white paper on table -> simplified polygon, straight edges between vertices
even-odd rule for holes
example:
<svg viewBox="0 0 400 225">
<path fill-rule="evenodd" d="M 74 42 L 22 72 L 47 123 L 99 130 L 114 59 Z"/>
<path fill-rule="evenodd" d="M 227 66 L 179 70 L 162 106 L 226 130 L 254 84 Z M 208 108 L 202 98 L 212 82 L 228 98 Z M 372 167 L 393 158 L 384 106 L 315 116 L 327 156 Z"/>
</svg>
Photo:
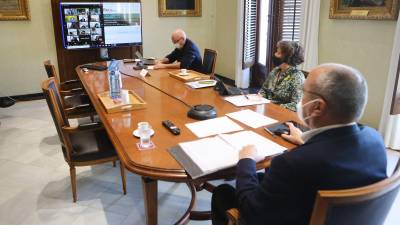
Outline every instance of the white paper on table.
<svg viewBox="0 0 400 225">
<path fill-rule="evenodd" d="M 190 87 L 195 89 L 207 87 L 211 87 L 216 85 L 216 80 L 201 80 L 199 81 L 190 82 L 184 83 L 189 86 L 190 86 Z"/>
<path fill-rule="evenodd" d="M 247 125 L 253 128 L 257 128 L 279 122 L 277 120 L 267 117 L 261 114 L 249 109 L 245 109 L 247 110 L 243 110 L 231 113 L 225 114 L 229 117 Z"/>
<path fill-rule="evenodd" d="M 228 144 L 222 139 L 217 136 L 212 137 L 196 140 L 196 141 L 181 143 L 179 144 L 182 149 L 189 158 L 200 168 L 202 172 L 195 172 L 198 173 L 209 173 L 215 171 L 219 169 L 228 167 L 233 165 L 237 163 L 239 158 L 238 152 L 233 149 L 231 145 Z"/>
<path fill-rule="evenodd" d="M 154 66 L 147 66 L 147 69 L 150 70 L 154 70 Z"/>
<path fill-rule="evenodd" d="M 180 163 L 182 163 L 186 171 L 194 178 L 198 177 L 226 168 L 233 166 L 239 161 L 239 151 L 245 146 L 250 144 L 255 145 L 257 150 L 256 161 L 260 161 L 266 157 L 282 153 L 286 148 L 277 144 L 270 140 L 252 131 L 241 131 L 233 134 L 221 134 L 213 137 L 205 138 L 189 142 L 179 143 L 182 152 L 178 151 L 174 153 Z"/>
<path fill-rule="evenodd" d="M 252 131 L 243 131 L 232 134 L 222 134 L 218 136 L 228 143 L 235 149 L 239 152 L 244 146 L 249 145 L 253 145 L 256 147 L 257 151 L 256 161 L 259 161 L 263 159 L 267 156 L 270 156 L 281 153 L 287 149 L 287 148 L 280 145 L 256 133 Z"/>
<path fill-rule="evenodd" d="M 218 134 L 227 133 L 235 131 L 243 130 L 243 128 L 236 123 L 231 120 L 228 117 L 224 116 L 223 117 L 219 117 L 214 119 L 210 119 L 202 121 L 191 123 L 185 124 L 185 126 L 193 132 L 196 136 L 200 138 Z"/>
<path fill-rule="evenodd" d="M 244 106 L 255 105 L 268 103 L 271 101 L 257 94 L 250 94 L 248 95 L 240 95 L 228 97 L 225 98 L 225 100 L 239 107 Z M 248 98 L 245 97 L 247 96 Z"/>
</svg>

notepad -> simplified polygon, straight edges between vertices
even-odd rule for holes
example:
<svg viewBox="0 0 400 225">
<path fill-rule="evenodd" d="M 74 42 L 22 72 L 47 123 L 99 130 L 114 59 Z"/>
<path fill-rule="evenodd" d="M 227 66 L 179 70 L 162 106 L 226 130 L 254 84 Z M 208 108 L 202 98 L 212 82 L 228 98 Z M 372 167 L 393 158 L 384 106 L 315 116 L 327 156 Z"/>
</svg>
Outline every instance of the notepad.
<svg viewBox="0 0 400 225">
<path fill-rule="evenodd" d="M 258 161 L 263 159 L 266 157 L 282 153 L 286 148 L 275 143 L 265 138 L 258 134 L 251 131 L 242 131 L 231 134 L 223 134 L 212 137 L 201 139 L 194 141 L 181 143 L 173 148 L 169 149 L 169 151 L 174 158 L 179 162 L 189 175 L 194 179 L 217 171 L 223 169 L 236 165 L 239 159 L 239 151 L 245 146 L 251 144 L 256 146 L 257 150 L 257 155 L 256 160 Z"/>
<path fill-rule="evenodd" d="M 227 116 L 253 128 L 257 128 L 279 122 L 277 120 L 267 117 L 252 110 L 248 109 L 246 110 L 242 110 L 235 112 L 226 114 Z"/>
<path fill-rule="evenodd" d="M 257 94 L 250 94 L 248 95 L 240 95 L 228 97 L 225 98 L 225 100 L 239 107 L 244 106 L 255 105 L 268 103 L 271 101 Z"/>
<path fill-rule="evenodd" d="M 185 124 L 185 126 L 191 130 L 197 137 L 201 138 L 213 135 L 232 132 L 242 130 L 244 129 L 236 123 L 231 120 L 227 117 L 223 116 L 225 117 L 219 117 L 214 119 L 210 119 L 202 121 L 191 123 Z"/>
</svg>

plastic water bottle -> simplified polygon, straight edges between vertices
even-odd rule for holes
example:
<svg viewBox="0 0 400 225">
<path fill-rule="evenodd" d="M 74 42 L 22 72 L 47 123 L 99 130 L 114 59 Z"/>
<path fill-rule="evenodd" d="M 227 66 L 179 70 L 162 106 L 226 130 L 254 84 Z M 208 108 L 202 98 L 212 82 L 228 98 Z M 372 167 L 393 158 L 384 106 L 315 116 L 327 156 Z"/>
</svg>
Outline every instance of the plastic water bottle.
<svg viewBox="0 0 400 225">
<path fill-rule="evenodd" d="M 118 61 L 114 60 L 112 60 L 109 66 L 109 72 L 108 70 L 109 76 L 109 94 L 112 99 L 120 99 L 121 97 L 121 89 L 122 85 L 121 80 L 121 76 L 118 67 Z"/>
</svg>

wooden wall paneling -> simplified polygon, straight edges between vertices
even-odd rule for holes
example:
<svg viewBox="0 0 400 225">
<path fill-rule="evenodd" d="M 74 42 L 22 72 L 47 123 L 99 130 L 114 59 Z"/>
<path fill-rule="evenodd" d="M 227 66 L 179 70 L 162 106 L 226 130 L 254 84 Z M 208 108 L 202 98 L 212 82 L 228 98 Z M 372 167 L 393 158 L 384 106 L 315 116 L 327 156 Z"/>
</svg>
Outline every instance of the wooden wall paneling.
<svg viewBox="0 0 400 225">
<path fill-rule="evenodd" d="M 95 62 L 98 61 L 102 61 L 100 58 L 100 49 L 84 49 L 68 50 L 63 47 L 62 33 L 61 26 L 61 18 L 60 11 L 59 7 L 61 0 L 51 0 L 52 13 L 53 19 L 53 24 L 58 64 L 60 79 L 61 82 L 72 79 L 77 79 L 77 75 L 75 71 L 75 67 L 82 64 Z M 110 48 L 108 52 L 110 58 L 118 59 L 129 58 L 134 58 L 134 53 L 138 50 L 142 53 L 142 46 L 133 46 L 129 47 Z M 140 0 L 109 0 L 101 2 L 119 2 L 123 1 L 130 2 L 140 2 Z M 95 1 L 93 0 L 68 0 L 68 2 L 99 2 L 100 0 Z"/>
</svg>

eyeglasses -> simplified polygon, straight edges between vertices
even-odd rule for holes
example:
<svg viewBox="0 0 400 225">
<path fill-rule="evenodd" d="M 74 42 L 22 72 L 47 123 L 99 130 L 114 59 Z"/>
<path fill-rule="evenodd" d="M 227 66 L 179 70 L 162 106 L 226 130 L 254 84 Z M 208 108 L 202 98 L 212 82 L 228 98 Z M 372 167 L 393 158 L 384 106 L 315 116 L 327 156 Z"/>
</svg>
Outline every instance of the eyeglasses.
<svg viewBox="0 0 400 225">
<path fill-rule="evenodd" d="M 182 38 L 179 38 L 179 39 L 175 41 L 174 39 L 173 44 L 175 44 L 179 42 Z"/>
</svg>

